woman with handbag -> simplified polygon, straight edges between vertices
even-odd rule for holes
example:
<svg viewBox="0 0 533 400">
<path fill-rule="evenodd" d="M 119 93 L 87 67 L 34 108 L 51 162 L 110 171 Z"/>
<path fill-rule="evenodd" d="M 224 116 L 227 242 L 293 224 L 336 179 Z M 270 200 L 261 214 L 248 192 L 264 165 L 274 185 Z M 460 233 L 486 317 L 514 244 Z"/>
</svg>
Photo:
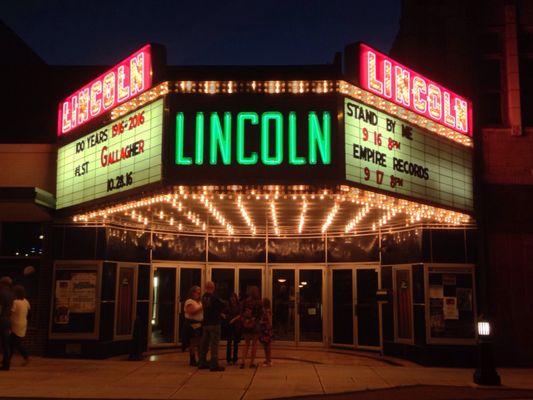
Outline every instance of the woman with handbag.
<svg viewBox="0 0 533 400">
<path fill-rule="evenodd" d="M 245 342 L 245 345 L 242 360 L 240 367 L 241 369 L 245 367 L 246 361 L 250 347 L 251 347 L 250 368 L 256 368 L 255 359 L 257 348 L 257 343 L 259 336 L 259 322 L 262 316 L 262 312 L 261 301 L 258 287 L 251 286 L 247 297 L 242 304 L 241 318 L 242 324 L 242 331 Z"/>
<path fill-rule="evenodd" d="M 203 308 L 201 300 L 201 288 L 198 286 L 193 286 L 190 290 L 184 305 L 185 317 L 185 331 L 189 344 L 190 359 L 189 364 L 191 366 L 197 366 L 197 357 L 199 350 L 199 345 L 202 334 Z"/>
</svg>

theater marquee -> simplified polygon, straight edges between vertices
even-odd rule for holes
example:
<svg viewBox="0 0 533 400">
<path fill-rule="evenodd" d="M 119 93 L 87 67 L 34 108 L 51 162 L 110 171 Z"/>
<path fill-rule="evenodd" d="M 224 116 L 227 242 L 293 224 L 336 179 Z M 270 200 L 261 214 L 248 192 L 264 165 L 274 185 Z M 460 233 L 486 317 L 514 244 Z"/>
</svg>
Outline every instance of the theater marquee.
<svg viewBox="0 0 533 400">
<path fill-rule="evenodd" d="M 163 117 L 163 98 L 152 103 L 118 120 L 72 142 L 58 149 L 57 172 L 57 209 L 63 208 L 89 201 L 161 180 Z"/>
<path fill-rule="evenodd" d="M 469 211 L 473 209 L 472 168 L 472 152 L 469 148 L 425 131 L 355 100 L 344 98 L 344 108 L 346 179 L 349 181 L 446 206 Z"/>
</svg>

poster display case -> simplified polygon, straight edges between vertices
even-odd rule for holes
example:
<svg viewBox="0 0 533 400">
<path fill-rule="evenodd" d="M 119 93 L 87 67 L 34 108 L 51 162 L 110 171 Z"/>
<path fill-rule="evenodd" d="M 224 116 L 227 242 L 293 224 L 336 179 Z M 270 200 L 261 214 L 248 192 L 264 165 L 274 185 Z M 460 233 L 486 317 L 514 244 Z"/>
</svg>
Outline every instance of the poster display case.
<svg viewBox="0 0 533 400">
<path fill-rule="evenodd" d="M 98 339 L 99 319 L 100 306 L 99 308 L 100 290 L 101 264 L 97 262 L 72 261 L 67 263 L 56 263 L 53 279 L 53 297 L 51 310 L 50 339 L 76 338 L 85 339 Z"/>
<path fill-rule="evenodd" d="M 475 296 L 475 282 L 474 265 L 428 264 L 425 269 L 426 305 L 426 341 L 431 344 L 474 344 L 476 339 L 475 326 L 476 317 Z"/>
</svg>

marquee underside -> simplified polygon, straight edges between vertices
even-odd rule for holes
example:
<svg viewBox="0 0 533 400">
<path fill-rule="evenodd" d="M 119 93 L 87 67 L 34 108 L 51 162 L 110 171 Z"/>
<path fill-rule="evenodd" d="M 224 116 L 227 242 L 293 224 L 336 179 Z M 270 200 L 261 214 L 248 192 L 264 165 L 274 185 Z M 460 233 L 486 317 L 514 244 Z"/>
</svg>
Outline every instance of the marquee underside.
<svg viewBox="0 0 533 400">
<path fill-rule="evenodd" d="M 386 232 L 405 230 L 417 226 L 452 228 L 473 227 L 475 223 L 469 215 L 369 191 L 342 186 L 328 189 L 319 189 L 306 186 L 272 186 L 248 187 L 232 186 L 188 187 L 180 186 L 153 195 L 99 209 L 91 210 L 73 217 L 75 224 L 101 224 L 126 226 L 138 229 L 156 229 L 186 233 L 249 237 L 292 237 L 355 235 L 381 231 Z"/>
</svg>

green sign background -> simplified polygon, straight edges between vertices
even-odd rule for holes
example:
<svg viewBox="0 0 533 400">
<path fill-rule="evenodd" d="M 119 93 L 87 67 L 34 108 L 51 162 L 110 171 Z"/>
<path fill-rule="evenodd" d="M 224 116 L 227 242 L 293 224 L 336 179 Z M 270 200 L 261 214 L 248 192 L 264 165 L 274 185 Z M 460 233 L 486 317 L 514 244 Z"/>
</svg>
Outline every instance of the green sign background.
<svg viewBox="0 0 533 400">
<path fill-rule="evenodd" d="M 63 208 L 93 200 L 141 186 L 161 180 L 163 116 L 163 99 L 159 99 L 153 103 L 130 114 L 98 130 L 58 149 L 57 172 L 57 209 Z M 132 155 L 105 166 L 102 165 L 102 154 L 109 156 L 113 154 L 119 156 L 122 150 L 128 146 L 132 151 Z M 124 127 L 123 133 L 112 136 L 113 126 L 121 125 Z M 140 115 L 144 118 L 141 124 L 135 117 Z M 104 145 L 108 148 L 103 154 Z"/>
<path fill-rule="evenodd" d="M 446 206 L 469 211 L 473 209 L 472 149 L 425 131 L 366 105 L 353 99 L 345 98 L 344 105 L 346 179 L 350 181 L 387 191 Z M 364 127 L 368 135 L 368 139 L 364 140 Z"/>
</svg>

